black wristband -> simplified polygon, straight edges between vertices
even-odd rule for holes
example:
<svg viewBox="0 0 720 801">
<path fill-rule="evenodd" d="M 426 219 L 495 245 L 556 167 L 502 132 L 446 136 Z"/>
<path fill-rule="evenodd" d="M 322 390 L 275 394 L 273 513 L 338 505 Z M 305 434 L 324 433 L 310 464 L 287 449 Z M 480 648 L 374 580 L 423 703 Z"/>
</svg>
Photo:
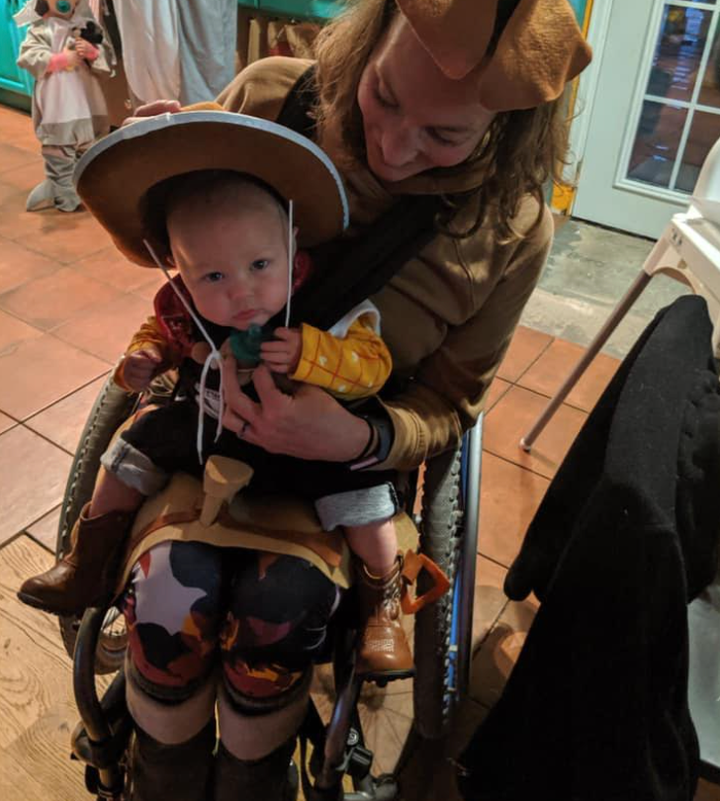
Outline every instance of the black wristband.
<svg viewBox="0 0 720 801">
<path fill-rule="evenodd" d="M 370 421 L 363 417 L 364 422 L 368 425 L 368 438 L 362 450 L 351 462 L 362 460 L 374 451 L 377 441 L 377 433 L 375 428 Z"/>
<path fill-rule="evenodd" d="M 361 414 L 357 415 L 368 423 L 374 433 L 365 449 L 370 451 L 365 453 L 346 463 L 350 470 L 361 470 L 385 461 L 390 453 L 394 440 L 394 430 L 390 419 L 386 414 L 382 413 Z M 375 448 L 370 448 L 374 440 Z"/>
</svg>

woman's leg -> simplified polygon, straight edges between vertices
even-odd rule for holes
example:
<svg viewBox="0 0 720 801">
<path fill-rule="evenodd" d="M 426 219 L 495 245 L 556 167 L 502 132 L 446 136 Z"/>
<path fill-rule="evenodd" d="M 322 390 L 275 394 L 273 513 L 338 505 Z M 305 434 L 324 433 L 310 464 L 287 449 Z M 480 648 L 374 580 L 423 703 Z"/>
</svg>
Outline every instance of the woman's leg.
<svg viewBox="0 0 720 801">
<path fill-rule="evenodd" d="M 215 742 L 214 706 L 215 702 L 215 674 L 218 637 L 226 606 L 222 593 L 223 583 L 222 550 L 211 546 L 190 542 L 165 542 L 148 551 L 135 566 L 123 606 L 128 628 L 127 702 L 138 732 L 133 744 L 131 771 L 133 801 L 148 801 L 160 798 L 172 798 L 176 801 L 204 801 L 211 775 L 212 753 Z"/>
<path fill-rule="evenodd" d="M 221 742 L 216 768 L 215 801 L 233 801 L 238 798 L 280 801 L 284 798 L 290 761 L 294 748 L 296 733 L 306 713 L 312 664 L 324 648 L 328 622 L 339 601 L 340 589 L 305 559 L 252 552 L 239 562 L 232 582 L 230 608 L 221 637 L 223 684 L 219 699 L 219 715 Z"/>
</svg>

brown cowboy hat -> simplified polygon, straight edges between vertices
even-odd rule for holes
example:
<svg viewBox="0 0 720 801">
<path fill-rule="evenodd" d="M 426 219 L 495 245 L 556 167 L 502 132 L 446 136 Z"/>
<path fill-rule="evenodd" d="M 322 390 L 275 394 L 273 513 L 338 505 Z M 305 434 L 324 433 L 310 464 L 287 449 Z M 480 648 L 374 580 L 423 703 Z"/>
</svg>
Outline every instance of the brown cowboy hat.
<svg viewBox="0 0 720 801">
<path fill-rule="evenodd" d="M 143 266 L 156 266 L 142 241 L 148 236 L 144 200 L 149 190 L 164 179 L 199 170 L 220 169 L 246 173 L 266 183 L 284 199 L 293 201 L 294 222 L 298 227 L 298 242 L 302 248 L 330 240 L 342 232 L 348 223 L 348 204 L 340 175 L 326 154 L 310 140 L 290 129 L 270 121 L 222 110 L 216 103 L 187 108 L 174 114 L 165 114 L 140 120 L 117 130 L 95 143 L 78 162 L 74 175 L 76 189 L 86 207 L 108 232 L 118 248 L 130 261 Z"/>
<path fill-rule="evenodd" d="M 573 9 L 566 0 L 397 0 L 397 4 L 423 45 L 443 72 L 450 78 L 460 80 L 473 73 L 477 78 L 480 102 L 488 109 L 497 112 L 531 108 L 556 99 L 561 95 L 567 82 L 580 73 L 590 62 L 592 54 L 578 26 Z M 490 46 L 497 24 L 505 24 L 493 50 Z"/>
</svg>

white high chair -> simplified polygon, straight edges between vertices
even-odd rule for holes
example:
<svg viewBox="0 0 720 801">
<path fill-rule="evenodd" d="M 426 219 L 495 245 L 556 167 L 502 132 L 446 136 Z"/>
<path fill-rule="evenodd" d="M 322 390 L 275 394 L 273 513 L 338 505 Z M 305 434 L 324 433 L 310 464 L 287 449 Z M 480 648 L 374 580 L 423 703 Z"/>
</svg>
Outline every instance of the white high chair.
<svg viewBox="0 0 720 801">
<path fill-rule="evenodd" d="M 694 293 L 703 296 L 708 304 L 710 316 L 714 322 L 713 345 L 716 354 L 720 354 L 720 140 L 717 140 L 703 163 L 687 212 L 674 214 L 647 258 L 634 282 L 619 302 L 578 363 L 549 402 L 528 432 L 520 441 L 520 447 L 528 451 L 582 375 L 655 274 L 663 273 L 689 286 Z"/>
</svg>

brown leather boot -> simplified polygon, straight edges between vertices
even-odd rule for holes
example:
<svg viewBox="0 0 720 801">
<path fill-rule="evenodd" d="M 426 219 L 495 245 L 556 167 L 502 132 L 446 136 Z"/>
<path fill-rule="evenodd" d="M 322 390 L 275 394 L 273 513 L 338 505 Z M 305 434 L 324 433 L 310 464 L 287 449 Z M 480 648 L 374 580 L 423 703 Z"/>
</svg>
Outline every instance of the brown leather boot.
<svg viewBox="0 0 720 801">
<path fill-rule="evenodd" d="M 236 759 L 220 741 L 215 759 L 214 790 L 213 801 L 281 801 L 295 801 L 298 794 L 298 780 L 297 769 L 292 763 L 292 757 L 295 749 L 296 737 L 294 736 L 268 755 L 258 760 L 247 761 Z"/>
<path fill-rule="evenodd" d="M 214 718 L 197 734 L 186 742 L 174 745 L 160 743 L 138 727 L 135 728 L 135 734 L 130 751 L 129 780 L 131 801 L 207 801 L 212 779 L 213 751 L 217 739 Z"/>
<path fill-rule="evenodd" d="M 48 571 L 25 580 L 17 594 L 19 599 L 30 606 L 63 616 L 80 615 L 88 607 L 107 604 L 111 600 L 126 538 L 135 516 L 135 512 L 111 512 L 92 518 L 86 516 L 90 503 L 83 508 L 71 534 L 72 549 Z"/>
<path fill-rule="evenodd" d="M 402 576 L 402 557 L 398 556 L 395 567 L 385 576 L 376 579 L 368 573 L 364 565 L 359 565 L 357 586 L 361 620 L 361 631 L 357 653 L 356 675 L 390 680 L 408 677 L 414 675 L 414 665 L 410 647 L 402 623 L 401 599 L 405 589 Z"/>
</svg>

